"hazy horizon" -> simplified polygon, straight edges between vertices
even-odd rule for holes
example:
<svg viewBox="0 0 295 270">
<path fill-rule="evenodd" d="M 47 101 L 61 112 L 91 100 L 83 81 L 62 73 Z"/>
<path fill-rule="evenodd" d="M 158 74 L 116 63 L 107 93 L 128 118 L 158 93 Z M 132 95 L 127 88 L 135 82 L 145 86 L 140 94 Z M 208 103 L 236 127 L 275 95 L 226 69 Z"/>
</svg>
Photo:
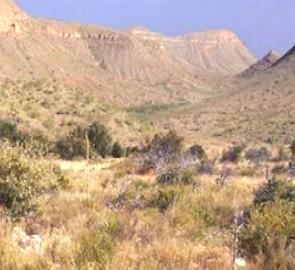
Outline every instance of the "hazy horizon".
<svg viewBox="0 0 295 270">
<path fill-rule="evenodd" d="M 276 0 L 262 0 L 258 2 L 254 0 L 211 0 L 202 0 L 198 1 L 188 0 L 179 1 L 173 0 L 140 0 L 142 1 L 128 0 L 123 1 L 117 0 L 102 0 L 98 2 L 94 0 L 86 0 L 82 2 L 78 2 L 70 0 L 18 0 L 17 3 L 25 10 L 32 15 L 36 16 L 68 21 L 73 21 L 107 26 L 115 28 L 126 28 L 138 26 L 146 27 L 153 31 L 169 35 L 181 35 L 193 32 L 202 31 L 213 29 L 227 29 L 236 33 L 243 42 L 256 57 L 261 57 L 267 53 L 270 49 L 275 49 L 283 54 L 294 44 L 295 30 L 295 24 L 292 13 L 295 9 L 295 2 L 291 0 L 283 0 L 279 2 Z"/>
</svg>

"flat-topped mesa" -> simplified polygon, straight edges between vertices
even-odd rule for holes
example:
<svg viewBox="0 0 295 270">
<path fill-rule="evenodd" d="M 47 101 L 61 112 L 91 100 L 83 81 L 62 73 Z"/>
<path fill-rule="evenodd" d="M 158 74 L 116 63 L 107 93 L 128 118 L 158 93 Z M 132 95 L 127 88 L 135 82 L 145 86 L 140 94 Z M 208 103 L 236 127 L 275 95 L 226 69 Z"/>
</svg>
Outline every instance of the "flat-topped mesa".
<svg viewBox="0 0 295 270">
<path fill-rule="evenodd" d="M 210 31 L 198 32 L 194 33 L 183 36 L 179 36 L 178 39 L 185 39 L 190 41 L 191 42 L 195 42 L 200 43 L 204 42 L 213 43 L 227 42 L 232 43 L 239 43 L 240 41 L 236 34 L 228 30 L 208 30 Z"/>
<path fill-rule="evenodd" d="M 22 32 L 23 28 L 23 22 L 27 20 L 28 19 L 28 15 L 22 10 L 17 6 L 13 0 L 0 0 L 0 33 L 2 32 L 6 33 L 11 32 L 18 33 Z"/>
</svg>

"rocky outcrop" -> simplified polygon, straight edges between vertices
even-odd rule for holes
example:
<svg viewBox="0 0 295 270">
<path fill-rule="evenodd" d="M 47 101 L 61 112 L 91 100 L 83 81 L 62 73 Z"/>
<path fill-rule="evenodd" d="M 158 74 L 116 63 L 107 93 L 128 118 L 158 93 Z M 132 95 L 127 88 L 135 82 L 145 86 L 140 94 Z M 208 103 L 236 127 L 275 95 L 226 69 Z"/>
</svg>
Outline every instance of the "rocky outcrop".
<svg viewBox="0 0 295 270">
<path fill-rule="evenodd" d="M 263 71 L 273 66 L 281 57 L 281 56 L 277 51 L 273 50 L 272 50 L 260 60 L 246 70 L 241 74 L 244 76 L 250 76 L 258 72 Z"/>
<path fill-rule="evenodd" d="M 27 19 L 28 19 L 28 15 L 23 11 L 15 4 L 13 0 L 0 0 L 0 33 L 7 33 L 9 32 L 19 34 L 24 30 L 24 24 Z"/>
</svg>

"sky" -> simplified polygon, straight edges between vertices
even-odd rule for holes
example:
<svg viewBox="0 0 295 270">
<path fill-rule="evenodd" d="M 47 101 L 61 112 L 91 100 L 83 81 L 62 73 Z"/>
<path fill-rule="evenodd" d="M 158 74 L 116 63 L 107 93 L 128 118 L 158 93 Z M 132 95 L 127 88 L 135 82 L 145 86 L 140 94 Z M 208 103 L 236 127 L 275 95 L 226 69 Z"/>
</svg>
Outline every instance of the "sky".
<svg viewBox="0 0 295 270">
<path fill-rule="evenodd" d="M 172 36 L 211 29 L 228 29 L 236 33 L 243 42 L 254 55 L 259 58 L 263 56 L 271 49 L 275 49 L 282 53 L 284 53 L 295 44 L 295 0 L 84 0 L 80 1 L 74 0 L 17 0 L 17 3 L 25 10 L 33 16 L 49 18 L 68 21 L 74 21 L 108 26 L 115 28 L 127 28 L 137 26 L 142 26 L 148 28 L 153 31 Z"/>
</svg>

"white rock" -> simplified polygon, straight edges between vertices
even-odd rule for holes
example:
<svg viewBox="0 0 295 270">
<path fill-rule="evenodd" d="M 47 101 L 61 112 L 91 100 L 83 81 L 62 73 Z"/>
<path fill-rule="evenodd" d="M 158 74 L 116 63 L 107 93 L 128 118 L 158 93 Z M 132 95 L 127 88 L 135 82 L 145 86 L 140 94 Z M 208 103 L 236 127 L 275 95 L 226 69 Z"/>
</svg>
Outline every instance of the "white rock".
<svg viewBox="0 0 295 270">
<path fill-rule="evenodd" d="M 235 265 L 241 268 L 247 267 L 246 266 L 246 261 L 242 258 L 236 258 L 235 261 Z"/>
</svg>

